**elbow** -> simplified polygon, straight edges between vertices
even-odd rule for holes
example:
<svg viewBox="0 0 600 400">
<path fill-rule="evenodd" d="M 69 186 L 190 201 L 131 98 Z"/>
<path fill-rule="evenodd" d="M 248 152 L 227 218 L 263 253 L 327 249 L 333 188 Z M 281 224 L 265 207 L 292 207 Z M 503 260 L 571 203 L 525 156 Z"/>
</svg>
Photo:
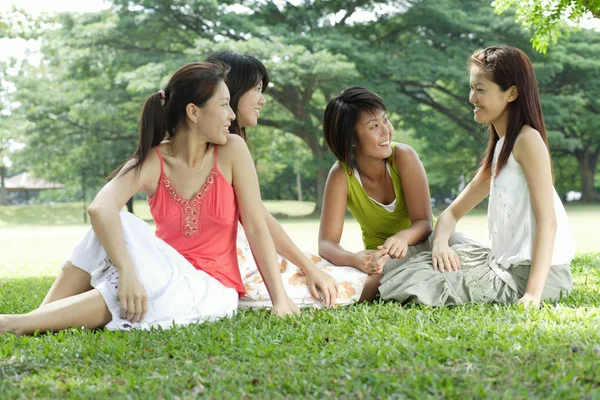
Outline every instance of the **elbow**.
<svg viewBox="0 0 600 400">
<path fill-rule="evenodd" d="M 318 252 L 319 256 L 327 260 L 328 260 L 329 253 L 327 250 L 327 241 L 325 240 L 319 240 L 318 245 Z"/>
<path fill-rule="evenodd" d="M 319 241 L 318 244 L 318 255 L 323 258 L 327 258 L 325 256 L 324 247 L 321 241 Z"/>
<path fill-rule="evenodd" d="M 91 220 L 97 217 L 101 212 L 101 207 L 94 203 L 92 203 L 87 209 L 87 213 Z"/>
<path fill-rule="evenodd" d="M 430 221 L 427 221 L 427 225 L 425 231 L 425 236 L 426 238 L 430 236 L 433 232 L 433 227 L 432 220 L 428 220 Z"/>
<path fill-rule="evenodd" d="M 90 222 L 94 223 L 93 222 L 105 217 L 106 215 L 114 213 L 118 214 L 120 210 L 114 206 L 110 204 L 103 203 L 95 200 L 87 207 L 87 213 L 90 219 Z"/>
</svg>

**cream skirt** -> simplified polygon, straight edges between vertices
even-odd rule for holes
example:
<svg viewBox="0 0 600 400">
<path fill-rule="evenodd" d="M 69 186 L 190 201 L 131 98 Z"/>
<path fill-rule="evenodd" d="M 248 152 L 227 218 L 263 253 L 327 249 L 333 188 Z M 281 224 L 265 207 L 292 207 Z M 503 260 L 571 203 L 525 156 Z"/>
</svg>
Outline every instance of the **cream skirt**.
<svg viewBox="0 0 600 400">
<path fill-rule="evenodd" d="M 120 315 L 120 305 L 117 295 L 119 273 L 97 239 L 93 229 L 90 229 L 73 251 L 70 261 L 73 265 L 91 274 L 91 285 L 100 292 L 113 318 L 105 327 L 110 330 L 147 329 L 154 327 L 170 328 L 174 325 L 183 325 L 231 316 L 238 307 L 238 294 L 236 290 L 225 286 L 204 272 L 197 270 L 173 248 L 162 240 L 156 237 L 148 225 L 142 220 L 127 212 L 121 212 L 121 221 L 127 249 L 135 267 L 136 272 L 148 295 L 148 310 L 142 322 L 133 324 Z"/>
</svg>

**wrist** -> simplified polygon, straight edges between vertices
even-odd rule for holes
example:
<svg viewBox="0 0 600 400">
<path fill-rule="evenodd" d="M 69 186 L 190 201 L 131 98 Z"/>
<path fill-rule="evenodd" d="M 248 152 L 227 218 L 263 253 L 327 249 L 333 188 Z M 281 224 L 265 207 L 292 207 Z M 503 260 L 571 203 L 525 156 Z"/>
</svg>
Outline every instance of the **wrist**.
<svg viewBox="0 0 600 400">
<path fill-rule="evenodd" d="M 528 296 L 532 297 L 535 299 L 539 301 L 541 301 L 542 293 L 542 291 L 532 290 L 528 290 L 526 289 L 524 294 L 523 297 Z"/>
<path fill-rule="evenodd" d="M 315 264 L 307 258 L 305 256 L 302 262 L 302 263 L 297 266 L 306 274 L 309 274 L 313 272 L 317 269 Z"/>
<path fill-rule="evenodd" d="M 113 263 L 116 269 L 118 270 L 120 275 L 130 275 L 135 272 L 135 267 L 134 269 L 133 265 L 125 264 L 121 264 Z"/>
<path fill-rule="evenodd" d="M 448 243 L 448 239 L 447 239 L 440 237 L 438 238 L 434 238 L 433 243 L 431 243 L 435 246 L 443 245 Z"/>
</svg>

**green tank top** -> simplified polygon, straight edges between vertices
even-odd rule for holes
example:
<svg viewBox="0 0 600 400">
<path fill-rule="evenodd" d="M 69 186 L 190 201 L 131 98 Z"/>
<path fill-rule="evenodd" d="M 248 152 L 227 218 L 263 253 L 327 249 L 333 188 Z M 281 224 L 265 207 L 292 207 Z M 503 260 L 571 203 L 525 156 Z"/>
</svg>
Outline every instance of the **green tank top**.
<svg viewBox="0 0 600 400">
<path fill-rule="evenodd" d="M 396 198 L 396 204 L 393 212 L 389 212 L 380 205 L 371 200 L 358 180 L 353 172 L 344 164 L 340 163 L 345 172 L 348 190 L 347 206 L 351 213 L 360 225 L 362 232 L 362 237 L 365 249 L 374 250 L 380 245 L 384 243 L 386 239 L 400 231 L 409 228 L 412 224 L 409 215 L 402 187 L 395 160 L 395 147 L 397 143 L 392 143 L 392 154 L 388 160 L 390 167 L 391 176 Z"/>
</svg>

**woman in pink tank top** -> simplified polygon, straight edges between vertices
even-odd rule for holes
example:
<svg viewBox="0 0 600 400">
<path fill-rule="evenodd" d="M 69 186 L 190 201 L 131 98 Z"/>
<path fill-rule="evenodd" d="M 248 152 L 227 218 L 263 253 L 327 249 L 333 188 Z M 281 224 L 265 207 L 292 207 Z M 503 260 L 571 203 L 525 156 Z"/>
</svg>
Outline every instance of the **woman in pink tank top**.
<svg viewBox="0 0 600 400">
<path fill-rule="evenodd" d="M 245 142 L 238 135 L 229 135 L 229 128 L 236 115 L 229 105 L 230 95 L 225 82 L 228 68 L 225 64 L 193 63 L 184 66 L 175 72 L 166 87 L 148 98 L 142 112 L 138 148 L 130 160 L 114 173 L 114 177 L 97 195 L 88 210 L 92 227 L 76 247 L 39 308 L 27 314 L 15 315 L 0 315 L 0 333 L 30 334 L 36 331 L 56 331 L 72 327 L 105 328 L 113 330 L 142 329 L 160 326 L 164 328 L 230 316 L 237 310 L 239 297 L 245 294 L 237 263 L 236 240 L 238 220 L 242 222 L 273 303 L 273 312 L 278 315 L 297 314 L 299 309 L 286 294 L 282 283 L 273 242 L 263 215 L 254 211 L 262 208 L 256 172 Z M 146 192 L 156 227 L 155 236 L 145 222 L 122 210 L 127 201 L 138 191 Z"/>
</svg>

